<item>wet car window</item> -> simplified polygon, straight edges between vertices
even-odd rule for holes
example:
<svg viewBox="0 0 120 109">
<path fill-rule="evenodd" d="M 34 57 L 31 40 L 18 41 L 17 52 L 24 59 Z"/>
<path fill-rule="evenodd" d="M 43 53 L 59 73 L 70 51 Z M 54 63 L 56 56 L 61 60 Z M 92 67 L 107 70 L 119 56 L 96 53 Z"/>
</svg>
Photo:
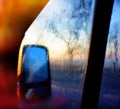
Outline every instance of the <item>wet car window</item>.
<svg viewBox="0 0 120 109">
<path fill-rule="evenodd" d="M 119 109 L 120 107 L 120 76 L 120 66 L 119 68 L 120 60 L 120 39 L 120 12 L 119 14 L 120 8 L 120 2 L 119 0 L 115 0 L 112 12 L 110 27 L 109 32 L 108 40 L 107 44 L 106 55 L 105 59 L 104 64 L 103 76 L 101 89 L 99 103 L 99 109 L 105 109 L 103 108 L 109 109 L 113 108 L 115 109 Z"/>
<path fill-rule="evenodd" d="M 48 3 L 35 20 L 31 25 L 26 32 L 21 45 L 19 57 L 19 66 L 21 66 L 20 64 L 23 47 L 24 45 L 31 44 L 38 45 L 42 45 L 47 47 L 49 51 L 50 62 L 51 80 L 52 95 L 63 96 L 67 99 L 69 98 L 68 102 L 62 107 L 67 108 L 76 109 L 80 108 L 80 103 L 82 91 L 83 90 L 85 71 L 86 61 L 88 53 L 88 49 L 90 40 L 92 26 L 92 22 L 94 13 L 95 1 L 93 0 L 75 0 L 77 1 L 71 0 L 50 0 Z M 19 67 L 18 66 L 18 75 L 20 71 Z"/>
</svg>

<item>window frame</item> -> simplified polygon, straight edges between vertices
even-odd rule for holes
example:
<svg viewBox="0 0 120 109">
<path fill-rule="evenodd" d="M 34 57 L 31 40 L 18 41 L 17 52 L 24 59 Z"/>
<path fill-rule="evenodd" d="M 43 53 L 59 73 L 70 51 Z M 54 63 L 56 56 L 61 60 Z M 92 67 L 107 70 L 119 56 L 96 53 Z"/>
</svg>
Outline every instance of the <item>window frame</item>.
<svg viewBox="0 0 120 109">
<path fill-rule="evenodd" d="M 83 89 L 81 105 L 81 109 L 96 109 L 98 108 L 99 96 L 101 84 L 103 71 L 105 55 L 107 42 L 108 35 L 110 23 L 111 16 L 114 0 L 96 0 L 95 2 L 95 6 L 93 22 L 92 32 L 91 37 L 89 50 L 87 63 L 85 75 L 85 80 Z"/>
</svg>

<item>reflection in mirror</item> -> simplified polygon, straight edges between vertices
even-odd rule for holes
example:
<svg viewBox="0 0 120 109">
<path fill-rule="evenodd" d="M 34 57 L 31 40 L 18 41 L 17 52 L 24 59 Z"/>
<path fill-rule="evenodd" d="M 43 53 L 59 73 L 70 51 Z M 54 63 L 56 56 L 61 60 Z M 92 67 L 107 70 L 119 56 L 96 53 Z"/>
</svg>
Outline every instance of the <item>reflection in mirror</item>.
<svg viewBox="0 0 120 109">
<path fill-rule="evenodd" d="M 47 80 L 48 78 L 48 67 L 47 60 L 48 62 L 47 58 L 46 49 L 37 47 L 37 46 L 35 47 L 31 46 L 29 47 L 25 47 L 25 49 L 23 53 L 23 57 L 22 68 L 22 73 L 25 73 L 25 79 L 26 83 L 36 82 L 43 81 Z"/>
<path fill-rule="evenodd" d="M 22 96 L 22 98 L 29 99 L 27 100 L 36 99 L 37 96 L 37 100 L 38 99 L 46 97 L 49 95 L 50 95 L 51 89 L 50 78 L 49 61 L 48 53 L 47 48 L 43 46 L 33 45 L 28 45 L 24 46 L 23 50 L 21 64 L 22 62 L 21 66 L 21 70 L 20 74 L 21 73 L 19 77 L 18 78 L 19 88 L 20 96 Z"/>
</svg>

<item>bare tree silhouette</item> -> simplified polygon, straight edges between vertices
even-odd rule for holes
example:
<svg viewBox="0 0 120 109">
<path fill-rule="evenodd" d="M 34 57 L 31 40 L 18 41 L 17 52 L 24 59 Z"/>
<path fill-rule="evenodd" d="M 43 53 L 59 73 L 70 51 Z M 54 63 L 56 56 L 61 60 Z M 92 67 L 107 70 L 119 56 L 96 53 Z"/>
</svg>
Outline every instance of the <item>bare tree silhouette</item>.
<svg viewBox="0 0 120 109">
<path fill-rule="evenodd" d="M 77 0 L 76 2 L 70 1 L 69 5 L 71 6 L 70 10 L 69 11 L 67 7 L 62 7 L 62 8 L 58 15 L 58 13 L 54 13 L 53 18 L 47 20 L 46 23 L 46 27 L 48 27 L 47 31 L 51 32 L 55 37 L 60 39 L 61 40 L 65 43 L 67 47 L 67 51 L 66 55 L 70 56 L 69 57 L 69 62 L 71 68 L 72 66 L 72 65 L 74 54 L 79 54 L 82 52 L 79 50 L 86 51 L 89 40 L 88 33 L 89 30 L 87 29 L 89 28 L 88 25 L 90 17 L 90 13 L 92 5 L 92 1 L 89 1 L 85 2 L 85 0 Z M 82 43 L 79 42 L 84 42 L 84 39 L 83 41 L 79 41 L 83 39 L 79 37 L 85 37 L 86 40 L 88 40 L 86 44 L 86 46 Z M 81 36 L 81 31 L 83 32 L 84 30 L 85 35 L 83 36 Z M 61 15 L 61 16 L 59 15 L 60 13 Z"/>
<path fill-rule="evenodd" d="M 117 68 L 118 60 L 118 54 L 119 50 L 118 52 L 119 46 L 120 45 L 118 39 L 119 35 L 118 37 L 119 27 L 117 23 L 116 22 L 113 26 L 113 28 L 110 34 L 109 43 L 110 48 L 110 52 L 109 56 L 113 61 L 113 71 L 115 72 Z"/>
</svg>

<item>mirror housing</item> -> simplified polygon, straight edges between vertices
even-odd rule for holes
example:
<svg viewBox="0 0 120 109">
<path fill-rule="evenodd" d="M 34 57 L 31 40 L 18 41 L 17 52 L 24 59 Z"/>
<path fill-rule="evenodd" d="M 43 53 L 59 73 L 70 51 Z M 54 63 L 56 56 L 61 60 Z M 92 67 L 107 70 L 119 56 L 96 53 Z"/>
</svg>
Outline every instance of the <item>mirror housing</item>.
<svg viewBox="0 0 120 109">
<path fill-rule="evenodd" d="M 20 98 L 27 100 L 35 100 L 44 99 L 50 96 L 51 94 L 51 79 L 50 75 L 49 58 L 48 51 L 46 47 L 45 46 L 35 45 L 25 45 L 23 48 L 21 62 L 21 67 L 20 65 L 21 70 L 20 75 L 18 77 L 17 87 L 17 91 L 19 91 L 19 94 Z"/>
</svg>

